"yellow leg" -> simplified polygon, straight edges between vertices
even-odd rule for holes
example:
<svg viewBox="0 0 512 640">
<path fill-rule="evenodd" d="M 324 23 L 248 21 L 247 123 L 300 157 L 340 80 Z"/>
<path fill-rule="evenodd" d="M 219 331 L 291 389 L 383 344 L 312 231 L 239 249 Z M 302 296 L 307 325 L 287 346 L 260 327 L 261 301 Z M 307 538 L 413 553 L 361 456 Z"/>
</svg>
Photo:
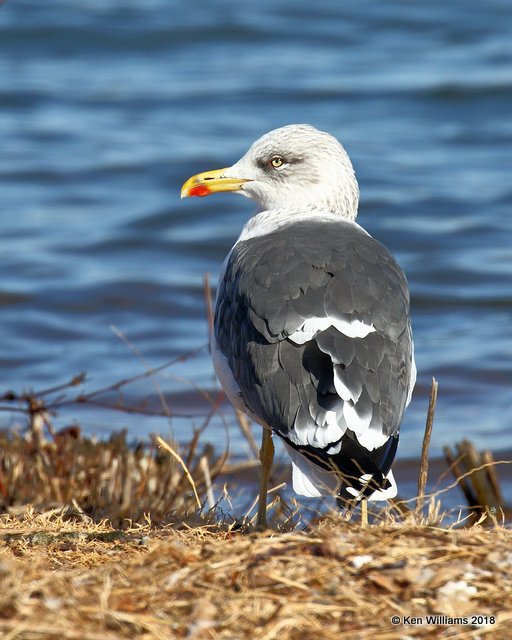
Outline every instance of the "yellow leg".
<svg viewBox="0 0 512 640">
<path fill-rule="evenodd" d="M 367 500 L 362 498 L 361 503 L 361 528 L 365 529 L 366 528 L 368 527 L 368 507 Z"/>
<path fill-rule="evenodd" d="M 267 527 L 266 515 L 267 509 L 267 498 L 268 484 L 274 456 L 274 447 L 272 437 L 272 430 L 263 427 L 261 448 L 259 455 L 262 467 L 260 488 L 256 526 L 262 529 Z"/>
</svg>

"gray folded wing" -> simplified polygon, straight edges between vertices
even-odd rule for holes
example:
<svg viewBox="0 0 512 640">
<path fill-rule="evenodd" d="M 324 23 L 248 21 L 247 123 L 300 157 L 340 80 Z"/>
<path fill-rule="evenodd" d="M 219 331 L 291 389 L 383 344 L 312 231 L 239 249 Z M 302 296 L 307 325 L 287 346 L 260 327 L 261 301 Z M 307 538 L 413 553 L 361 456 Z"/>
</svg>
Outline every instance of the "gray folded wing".
<svg viewBox="0 0 512 640">
<path fill-rule="evenodd" d="M 397 435 L 406 403 L 413 370 L 412 340 L 409 319 L 409 295 L 405 276 L 386 248 L 354 223 L 312 220 L 293 223 L 271 233 L 238 242 L 230 254 L 219 290 L 215 315 L 216 346 L 225 356 L 248 409 L 294 446 L 321 451 L 324 458 L 339 453 L 339 443 L 346 434 L 368 450 L 379 449 L 388 437 Z"/>
</svg>

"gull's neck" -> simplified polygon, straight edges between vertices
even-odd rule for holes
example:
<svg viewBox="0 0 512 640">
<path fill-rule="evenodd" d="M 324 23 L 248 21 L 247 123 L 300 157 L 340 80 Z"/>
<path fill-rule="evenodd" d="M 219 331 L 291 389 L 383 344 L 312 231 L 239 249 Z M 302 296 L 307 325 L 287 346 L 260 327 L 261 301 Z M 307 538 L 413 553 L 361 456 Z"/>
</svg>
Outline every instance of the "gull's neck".
<svg viewBox="0 0 512 640">
<path fill-rule="evenodd" d="M 356 224 L 354 220 L 349 219 L 339 214 L 321 210 L 315 210 L 305 211 L 285 209 L 275 209 L 273 210 L 261 211 L 248 220 L 244 226 L 238 239 L 238 242 L 269 234 L 296 222 L 310 221 L 319 222 L 346 222 Z"/>
</svg>

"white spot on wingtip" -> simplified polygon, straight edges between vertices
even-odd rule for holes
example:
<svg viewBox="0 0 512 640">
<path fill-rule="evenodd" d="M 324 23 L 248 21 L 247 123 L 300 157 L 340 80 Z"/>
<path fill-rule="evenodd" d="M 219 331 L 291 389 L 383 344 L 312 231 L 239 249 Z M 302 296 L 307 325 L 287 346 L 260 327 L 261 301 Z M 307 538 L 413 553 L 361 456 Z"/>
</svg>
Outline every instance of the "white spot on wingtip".
<svg viewBox="0 0 512 640">
<path fill-rule="evenodd" d="M 388 500 L 395 497 L 398 493 L 397 484 L 391 469 L 385 477 L 390 482 L 390 486 L 386 489 L 383 489 L 375 491 L 369 496 L 368 501 L 383 501 Z"/>
<path fill-rule="evenodd" d="M 385 477 L 390 482 L 390 486 L 385 489 L 380 489 L 373 492 L 366 500 L 373 502 L 376 501 L 385 501 L 395 497 L 397 494 L 397 485 L 391 470 Z M 361 499 L 361 492 L 352 487 L 346 487 L 345 491 L 359 500 Z M 372 476 L 371 474 L 363 474 L 360 478 L 361 483 L 364 485 L 371 480 Z"/>
<path fill-rule="evenodd" d="M 326 453 L 329 455 L 335 455 L 339 453 L 341 449 L 341 442 L 340 442 L 335 445 L 330 447 L 326 450 Z"/>
</svg>

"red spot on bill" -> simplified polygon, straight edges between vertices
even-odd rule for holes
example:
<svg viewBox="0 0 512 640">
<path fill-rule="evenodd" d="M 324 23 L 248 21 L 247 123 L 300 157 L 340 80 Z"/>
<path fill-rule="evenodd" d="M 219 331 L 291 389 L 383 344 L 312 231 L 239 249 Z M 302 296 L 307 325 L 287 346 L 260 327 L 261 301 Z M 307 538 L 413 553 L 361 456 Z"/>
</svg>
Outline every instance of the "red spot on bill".
<svg viewBox="0 0 512 640">
<path fill-rule="evenodd" d="M 198 185 L 191 188 L 188 193 L 189 196 L 195 196 L 202 197 L 210 194 L 212 192 L 206 186 L 202 185 Z"/>
</svg>

